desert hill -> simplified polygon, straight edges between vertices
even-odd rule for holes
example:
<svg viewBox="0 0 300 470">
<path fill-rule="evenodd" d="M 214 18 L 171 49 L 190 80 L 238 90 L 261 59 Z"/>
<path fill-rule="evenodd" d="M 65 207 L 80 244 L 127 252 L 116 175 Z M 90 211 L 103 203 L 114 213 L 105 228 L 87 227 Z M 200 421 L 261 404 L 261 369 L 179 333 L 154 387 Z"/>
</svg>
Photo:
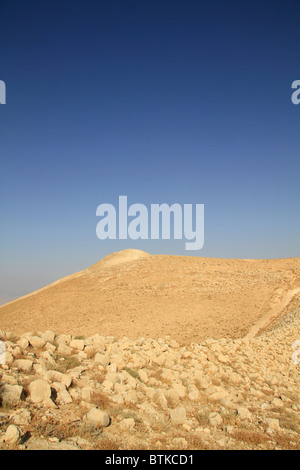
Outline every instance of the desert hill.
<svg viewBox="0 0 300 470">
<path fill-rule="evenodd" d="M 69 333 L 83 336 L 98 333 L 104 336 L 127 337 L 133 339 L 143 336 L 155 338 L 169 335 L 183 344 L 202 341 L 207 338 L 237 338 L 253 336 L 266 327 L 286 306 L 300 290 L 300 258 L 269 260 L 244 260 L 205 258 L 185 256 L 151 255 L 138 250 L 125 250 L 118 253 L 113 253 L 87 269 L 62 279 L 46 287 L 0 307 L 0 329 L 17 333 L 52 330 L 58 333 Z"/>
</svg>

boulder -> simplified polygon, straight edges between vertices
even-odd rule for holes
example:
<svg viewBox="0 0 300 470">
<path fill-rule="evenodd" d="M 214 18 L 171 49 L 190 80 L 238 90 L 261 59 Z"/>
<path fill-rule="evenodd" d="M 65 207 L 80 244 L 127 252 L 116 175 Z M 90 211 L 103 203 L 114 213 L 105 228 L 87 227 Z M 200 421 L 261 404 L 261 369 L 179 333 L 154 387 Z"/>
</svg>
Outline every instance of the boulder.
<svg viewBox="0 0 300 470">
<path fill-rule="evenodd" d="M 90 423 L 96 426 L 105 427 L 109 426 L 110 424 L 110 419 L 109 415 L 105 412 L 97 408 L 92 408 L 86 416 L 86 420 Z"/>
<path fill-rule="evenodd" d="M 31 402 L 36 403 L 41 403 L 45 401 L 51 397 L 51 388 L 48 382 L 44 380 L 39 379 L 34 381 L 29 385 L 29 390 Z"/>
<path fill-rule="evenodd" d="M 2 405 L 16 405 L 20 401 L 23 389 L 23 387 L 18 385 L 3 384 L 0 388 L 0 402 L 2 402 Z"/>
<path fill-rule="evenodd" d="M 19 359 L 15 361 L 14 362 L 14 367 L 15 367 L 19 370 L 27 373 L 31 372 L 31 371 L 33 367 L 33 361 L 25 359 Z"/>
<path fill-rule="evenodd" d="M 8 444 L 12 445 L 16 445 L 18 443 L 21 434 L 17 426 L 13 425 L 9 425 L 7 429 L 4 437 L 4 441 Z"/>
</svg>

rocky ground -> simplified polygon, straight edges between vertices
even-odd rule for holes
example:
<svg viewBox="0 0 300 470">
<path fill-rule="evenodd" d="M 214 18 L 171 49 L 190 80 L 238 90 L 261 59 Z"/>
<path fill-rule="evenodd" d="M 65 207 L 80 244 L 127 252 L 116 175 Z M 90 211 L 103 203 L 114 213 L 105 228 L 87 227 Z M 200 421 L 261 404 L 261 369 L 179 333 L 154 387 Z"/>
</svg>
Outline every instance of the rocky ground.
<svg viewBox="0 0 300 470">
<path fill-rule="evenodd" d="M 142 338 L 135 340 L 104 337 L 97 334 L 88 338 L 57 335 L 51 331 L 27 333 L 17 337 L 12 333 L 0 331 L 0 338 L 6 345 L 6 364 L 0 367 L 0 449 L 147 449 L 151 450 L 176 449 L 300 449 L 299 365 L 292 361 L 292 344 L 300 338 L 300 314 L 299 301 L 295 298 L 287 311 L 270 328 L 254 339 L 208 339 L 200 343 L 182 346 L 170 337 L 158 339 Z"/>
</svg>

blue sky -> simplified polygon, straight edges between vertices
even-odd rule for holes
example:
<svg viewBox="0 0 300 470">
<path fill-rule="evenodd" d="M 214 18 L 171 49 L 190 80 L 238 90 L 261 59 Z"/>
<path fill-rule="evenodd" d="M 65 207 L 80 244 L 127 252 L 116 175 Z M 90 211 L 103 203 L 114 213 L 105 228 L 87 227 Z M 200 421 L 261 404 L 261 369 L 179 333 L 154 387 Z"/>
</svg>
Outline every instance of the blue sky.
<svg viewBox="0 0 300 470">
<path fill-rule="evenodd" d="M 0 3 L 0 77 L 7 85 L 7 105 L 0 105 L 0 299 L 16 297 L 90 265 L 111 252 L 127 248 L 138 248 L 153 253 L 242 258 L 275 258 L 300 256 L 299 188 L 300 164 L 300 106 L 291 104 L 292 82 L 300 78 L 299 46 L 300 42 L 300 1 L 168 1 L 53 1 L 19 0 Z M 99 241 L 96 236 L 96 207 L 103 202 L 117 204 L 119 195 L 127 195 L 129 204 L 180 203 L 205 204 L 205 246 L 200 252 L 185 252 L 184 241 Z"/>
</svg>

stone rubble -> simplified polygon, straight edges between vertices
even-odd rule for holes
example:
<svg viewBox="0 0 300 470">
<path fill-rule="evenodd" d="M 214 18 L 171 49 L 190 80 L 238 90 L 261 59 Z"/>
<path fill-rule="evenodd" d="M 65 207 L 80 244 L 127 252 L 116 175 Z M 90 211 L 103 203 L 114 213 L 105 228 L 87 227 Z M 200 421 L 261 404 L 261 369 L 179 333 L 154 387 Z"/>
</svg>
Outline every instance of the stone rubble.
<svg viewBox="0 0 300 470">
<path fill-rule="evenodd" d="M 208 339 L 200 344 L 181 345 L 170 337 L 156 339 L 146 338 L 136 339 L 105 337 L 98 334 L 85 338 L 62 335 L 56 336 L 54 332 L 33 332 L 17 337 L 12 333 L 0 331 L 0 338 L 6 345 L 6 364 L 0 367 L 0 448 L 39 449 L 276 449 L 300 449 L 300 420 L 299 365 L 292 361 L 292 343 L 300 338 L 300 309 L 296 306 L 270 329 L 254 339 Z"/>
</svg>

